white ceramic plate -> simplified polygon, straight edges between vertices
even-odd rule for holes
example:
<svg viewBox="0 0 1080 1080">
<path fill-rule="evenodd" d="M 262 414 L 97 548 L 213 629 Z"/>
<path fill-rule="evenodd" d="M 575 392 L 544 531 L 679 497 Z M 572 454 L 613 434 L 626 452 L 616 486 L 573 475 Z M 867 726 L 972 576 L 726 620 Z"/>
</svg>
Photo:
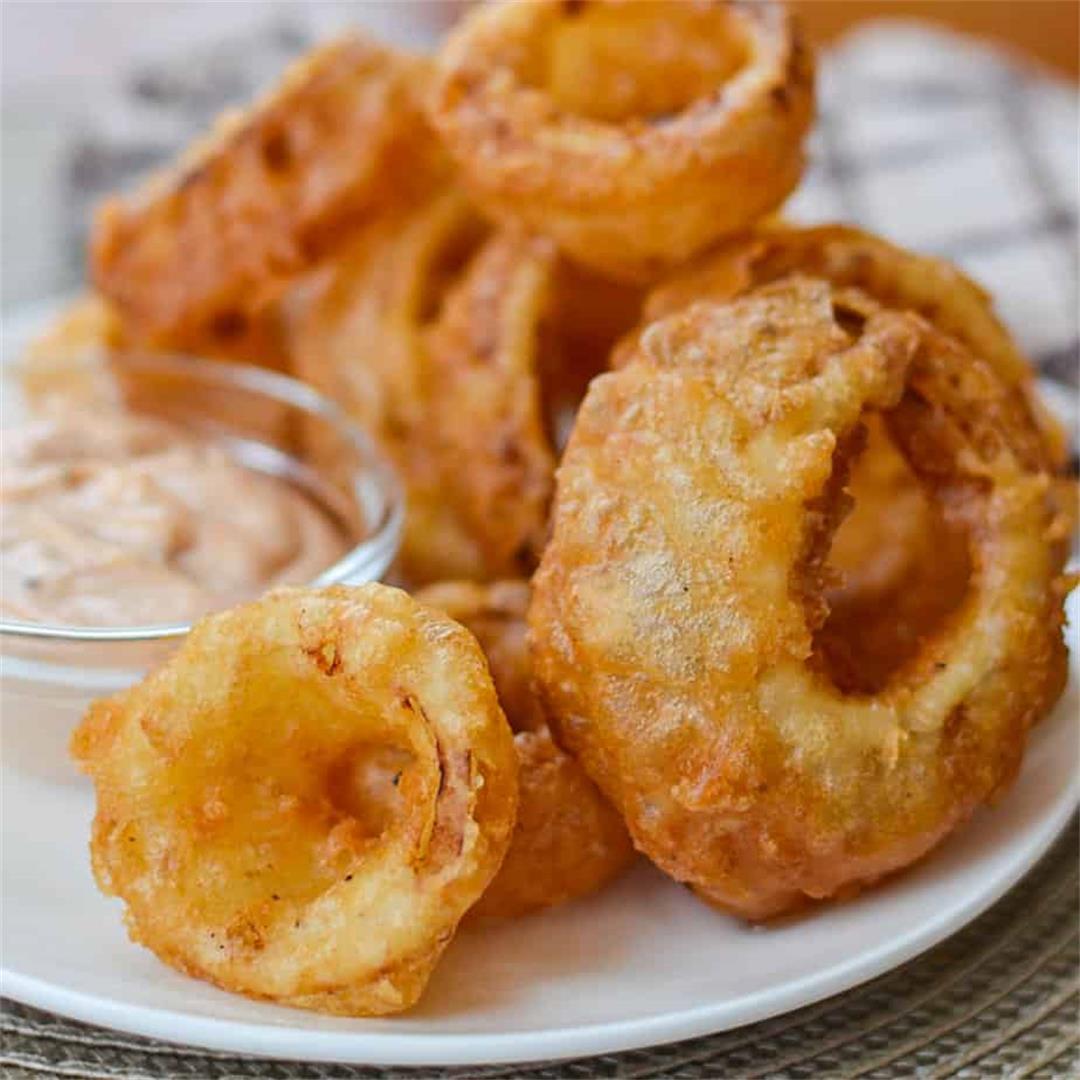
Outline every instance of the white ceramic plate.
<svg viewBox="0 0 1080 1080">
<path fill-rule="evenodd" d="M 330 1018 L 248 1001 L 174 973 L 125 938 L 119 903 L 100 896 L 91 880 L 86 847 L 92 808 L 91 790 L 65 760 L 66 732 L 4 710 L 2 775 L 2 989 L 13 998 L 69 1016 L 138 1034 L 222 1050 L 295 1059 L 402 1065 L 473 1064 L 558 1058 L 630 1049 L 722 1030 L 796 1008 L 873 978 L 935 944 L 982 912 L 1036 862 L 1071 818 L 1078 798 L 1076 636 L 1072 630 L 1073 676 L 1067 696 L 1033 734 L 1023 770 L 1013 790 L 912 871 L 864 896 L 767 929 L 753 929 L 710 910 L 644 863 L 609 891 L 592 899 L 482 932 L 466 930 L 452 943 L 420 1006 L 401 1018 L 365 1021 Z"/>
</svg>

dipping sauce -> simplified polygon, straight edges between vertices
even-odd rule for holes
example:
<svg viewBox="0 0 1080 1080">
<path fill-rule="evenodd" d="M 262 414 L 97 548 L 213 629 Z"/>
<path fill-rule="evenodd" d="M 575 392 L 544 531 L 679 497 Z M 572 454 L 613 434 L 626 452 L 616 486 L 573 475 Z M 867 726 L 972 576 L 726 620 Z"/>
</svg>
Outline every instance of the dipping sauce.
<svg viewBox="0 0 1080 1080">
<path fill-rule="evenodd" d="M 48 624 L 110 627 L 189 622 L 205 614 L 254 597 L 274 585 L 308 583 L 340 558 L 350 546 L 343 530 L 303 490 L 288 480 L 243 467 L 218 446 L 166 421 L 105 408 L 98 411 L 55 402 L 39 418 L 2 434 L 0 497 L 0 560 L 2 564 L 0 611 L 8 618 Z"/>
</svg>

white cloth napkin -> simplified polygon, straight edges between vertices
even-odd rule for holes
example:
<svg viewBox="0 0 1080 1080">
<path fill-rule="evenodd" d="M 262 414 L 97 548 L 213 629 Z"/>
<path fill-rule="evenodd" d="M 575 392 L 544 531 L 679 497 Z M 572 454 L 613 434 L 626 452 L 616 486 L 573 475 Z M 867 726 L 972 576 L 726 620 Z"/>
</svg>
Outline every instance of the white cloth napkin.
<svg viewBox="0 0 1080 1080">
<path fill-rule="evenodd" d="M 1077 214 L 1080 183 L 1080 104 L 1075 88 L 977 41 L 907 23 L 882 22 L 855 33 L 823 59 L 819 86 L 820 117 L 812 145 L 812 167 L 787 209 L 796 220 L 849 220 L 912 248 L 955 260 L 993 294 L 999 311 L 1046 374 L 1076 385 L 1078 360 Z"/>
</svg>

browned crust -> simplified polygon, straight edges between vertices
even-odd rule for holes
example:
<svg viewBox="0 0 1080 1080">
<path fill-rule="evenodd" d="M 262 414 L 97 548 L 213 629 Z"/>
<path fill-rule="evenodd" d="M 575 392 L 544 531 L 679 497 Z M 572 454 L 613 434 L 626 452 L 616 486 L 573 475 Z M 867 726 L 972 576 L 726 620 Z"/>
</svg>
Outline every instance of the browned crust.
<svg viewBox="0 0 1080 1080">
<path fill-rule="evenodd" d="M 498 873 L 469 915 L 481 918 L 511 918 L 587 896 L 606 886 L 629 866 L 635 853 L 623 820 L 585 773 L 580 764 L 553 740 L 534 689 L 526 641 L 525 619 L 530 589 L 524 580 L 507 580 L 484 585 L 467 582 L 443 582 L 418 592 L 417 601 L 440 609 L 475 634 L 488 660 L 501 704 L 514 731 L 520 783 L 518 816 L 510 848 Z"/>
<path fill-rule="evenodd" d="M 96 286 L 114 305 L 131 337 L 144 346 L 210 336 L 240 339 L 286 280 L 327 256 L 357 223 L 409 192 L 425 186 L 443 167 L 412 97 L 426 70 L 421 63 L 351 35 L 317 50 L 290 69 L 276 89 L 244 116 L 226 116 L 212 135 L 188 153 L 174 169 L 155 178 L 128 199 L 111 199 L 99 210 L 92 239 L 91 268 Z"/>
<path fill-rule="evenodd" d="M 852 290 L 839 293 L 824 282 L 792 277 L 725 305 L 697 302 L 647 328 L 631 362 L 593 382 L 560 467 L 552 537 L 535 578 L 529 616 L 535 675 L 556 734 L 622 812 L 637 845 L 666 871 L 721 908 L 755 919 L 778 915 L 814 900 L 845 895 L 909 865 L 1010 785 L 1022 760 L 1027 732 L 1061 693 L 1065 673 L 1060 530 L 1041 439 L 1022 396 L 991 367 L 915 314 L 891 312 Z M 867 410 L 880 415 L 910 465 L 969 544 L 973 576 L 962 602 L 876 693 L 846 693 L 815 663 L 814 630 L 822 614 L 820 554 L 840 514 L 836 459 Z"/>
<path fill-rule="evenodd" d="M 444 310 L 427 339 L 433 390 L 431 422 L 442 457 L 447 496 L 463 509 L 495 575 L 527 574 L 536 563 L 545 535 L 555 460 L 544 421 L 540 376 L 545 324 L 550 317 L 556 257 L 550 245 L 514 232 L 500 232 L 474 258 L 460 284 L 448 295 Z"/>
<path fill-rule="evenodd" d="M 554 0 L 532 0 L 479 7 L 448 40 L 441 51 L 429 111 L 478 203 L 502 221 L 514 221 L 553 238 L 560 247 L 584 263 L 628 279 L 648 278 L 700 251 L 720 237 L 742 229 L 776 207 L 797 183 L 803 167 L 803 142 L 813 115 L 813 60 L 791 11 L 773 4 L 681 5 L 678 34 L 691 35 L 729 34 L 745 52 L 742 64 L 709 93 L 695 86 L 697 96 L 671 114 L 599 119 L 560 105 L 533 68 L 544 69 L 547 37 L 568 22 L 599 9 L 634 19 L 645 5 L 596 2 L 572 10 Z M 650 64 L 649 42 L 643 39 L 636 65 Z M 726 21 L 726 30 L 708 22 L 714 15 Z M 696 42 L 684 39 L 679 46 L 689 54 Z M 665 5 L 659 4 L 655 18 L 663 26 Z"/>
</svg>

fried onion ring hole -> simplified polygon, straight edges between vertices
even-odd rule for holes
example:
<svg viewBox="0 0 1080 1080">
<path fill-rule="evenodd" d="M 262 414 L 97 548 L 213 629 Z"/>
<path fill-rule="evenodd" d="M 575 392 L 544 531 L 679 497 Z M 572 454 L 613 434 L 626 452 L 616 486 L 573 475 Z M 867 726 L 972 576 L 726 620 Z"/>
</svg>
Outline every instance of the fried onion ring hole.
<svg viewBox="0 0 1080 1080">
<path fill-rule="evenodd" d="M 803 166 L 802 142 L 813 114 L 812 64 L 792 16 L 779 5 L 702 4 L 677 0 L 532 0 L 483 6 L 465 19 L 441 50 L 430 113 L 478 202 L 499 220 L 516 222 L 549 237 L 580 262 L 617 276 L 642 280 L 693 255 L 721 236 L 743 229 L 778 205 L 796 185 Z"/>
<path fill-rule="evenodd" d="M 416 1002 L 458 922 L 487 886 L 507 850 L 516 814 L 516 760 L 511 736 L 476 639 L 442 614 L 422 607 L 398 590 L 374 584 L 353 588 L 282 590 L 199 623 L 172 661 L 131 690 L 94 705 L 73 737 L 72 753 L 95 782 L 97 801 L 91 848 L 98 886 L 126 902 L 129 934 L 181 971 L 246 995 L 333 1014 L 376 1015 L 400 1011 Z M 372 797 L 390 771 L 397 797 L 390 803 Z"/>
<path fill-rule="evenodd" d="M 967 591 L 971 570 L 967 538 L 962 528 L 948 521 L 893 442 L 880 416 L 866 416 L 866 446 L 851 459 L 846 494 L 851 507 L 832 538 L 823 583 L 829 613 L 815 636 L 815 645 L 826 661 L 831 677 L 845 690 L 872 693 L 883 688 L 891 674 L 916 653 L 921 643 L 961 602 Z"/>
<path fill-rule="evenodd" d="M 554 742 L 532 685 L 532 673 L 527 651 L 525 618 L 530 590 L 525 581 L 505 581 L 486 585 L 452 581 L 432 586 L 415 595 L 417 600 L 446 612 L 475 634 L 488 659 L 500 700 L 515 734 L 514 742 L 519 762 L 520 795 L 517 821 L 511 846 L 498 874 L 470 914 L 479 918 L 515 917 L 592 894 L 611 882 L 629 866 L 635 854 L 624 823 L 577 762 Z"/>
<path fill-rule="evenodd" d="M 792 279 L 725 306 L 700 302 L 652 326 L 627 366 L 592 382 L 560 470 L 553 535 L 534 581 L 530 616 L 535 675 L 558 735 L 623 813 L 639 850 L 717 907 L 757 920 L 789 912 L 812 900 L 846 895 L 912 863 L 1011 783 L 1021 762 L 1027 730 L 1059 696 L 1065 678 L 1061 567 L 1042 441 L 1023 402 L 989 367 L 916 316 L 883 311 L 862 293 L 835 294 L 826 283 Z M 828 613 L 823 594 L 829 543 L 844 510 L 845 470 L 866 413 L 877 414 L 947 520 L 966 534 L 972 573 L 962 602 L 875 693 L 845 693 L 833 680 L 815 638 Z"/>
</svg>

